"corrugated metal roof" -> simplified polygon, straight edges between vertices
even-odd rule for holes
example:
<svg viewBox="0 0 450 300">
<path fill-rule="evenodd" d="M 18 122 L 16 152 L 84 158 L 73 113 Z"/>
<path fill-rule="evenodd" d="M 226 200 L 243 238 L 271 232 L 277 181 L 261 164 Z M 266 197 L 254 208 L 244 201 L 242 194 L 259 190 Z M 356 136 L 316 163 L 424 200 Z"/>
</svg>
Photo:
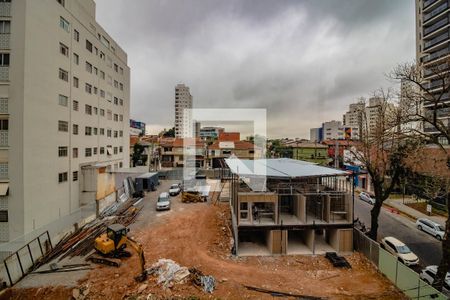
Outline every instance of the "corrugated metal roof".
<svg viewBox="0 0 450 300">
<path fill-rule="evenodd" d="M 256 176 L 279 177 L 291 178 L 302 177 L 313 177 L 336 176 L 341 176 L 348 175 L 347 171 L 343 171 L 336 169 L 322 166 L 309 162 L 284 158 L 276 159 L 245 160 L 234 158 L 229 158 L 225 160 L 232 173 L 242 176 Z"/>
</svg>

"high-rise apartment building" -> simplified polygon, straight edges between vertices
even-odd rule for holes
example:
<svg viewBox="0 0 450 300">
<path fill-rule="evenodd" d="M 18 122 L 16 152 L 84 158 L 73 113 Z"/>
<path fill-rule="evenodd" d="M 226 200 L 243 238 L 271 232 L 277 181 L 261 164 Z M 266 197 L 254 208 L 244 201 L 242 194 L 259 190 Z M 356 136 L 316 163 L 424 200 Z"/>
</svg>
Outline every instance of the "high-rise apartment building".
<svg viewBox="0 0 450 300">
<path fill-rule="evenodd" d="M 358 101 L 360 102 L 350 104 L 349 107 L 349 111 L 344 114 L 343 119 L 343 125 L 349 127 L 355 127 L 359 128 L 361 127 L 363 114 L 364 114 L 365 104 L 363 101 Z"/>
<path fill-rule="evenodd" d="M 193 100 L 189 87 L 183 84 L 178 84 L 175 88 L 175 137 L 182 138 L 188 137 L 192 137 L 195 129 L 193 126 L 191 118 L 189 113 L 184 110 L 187 109 L 192 109 L 193 105 Z"/>
<path fill-rule="evenodd" d="M 95 175 L 129 164 L 129 114 L 130 98 L 129 83 L 130 77 L 126 54 L 95 20 L 96 7 L 94 0 L 5 0 L 0 3 L 0 241 L 8 241 L 42 227 L 77 210 L 85 204 L 92 204 L 101 197 L 96 188 Z"/>
<path fill-rule="evenodd" d="M 416 50 L 417 62 L 421 65 L 423 78 L 428 81 L 428 85 L 434 94 L 442 93 L 443 83 L 442 79 L 437 78 L 436 70 L 443 72 L 449 72 L 449 65 L 448 60 L 450 56 L 450 0 L 416 0 Z M 447 108 L 441 108 L 438 112 L 439 117 L 450 125 L 450 110 Z M 436 130 L 424 123 L 423 131 L 431 133 Z M 450 101 L 449 94 L 448 91 L 441 96 L 441 101 Z M 422 106 L 425 110 L 433 104 L 425 102 Z M 448 141 L 441 140 L 441 142 L 448 143 Z"/>
</svg>

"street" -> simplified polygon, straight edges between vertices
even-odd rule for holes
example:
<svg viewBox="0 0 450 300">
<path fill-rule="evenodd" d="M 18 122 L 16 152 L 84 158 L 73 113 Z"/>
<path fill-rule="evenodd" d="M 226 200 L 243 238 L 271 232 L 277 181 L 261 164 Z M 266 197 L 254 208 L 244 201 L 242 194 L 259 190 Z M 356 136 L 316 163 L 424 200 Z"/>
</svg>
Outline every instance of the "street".
<svg viewBox="0 0 450 300">
<path fill-rule="evenodd" d="M 441 243 L 435 238 L 428 234 L 418 230 L 413 221 L 406 217 L 392 212 L 384 207 L 383 207 L 380 213 L 379 220 L 379 227 L 378 234 L 379 240 L 384 237 L 388 236 L 392 236 L 403 242 L 419 257 L 421 266 L 434 265 L 438 265 L 442 256 Z M 355 192 L 355 218 L 359 218 L 368 227 L 370 227 L 370 212 L 372 205 L 360 200 Z"/>
</svg>

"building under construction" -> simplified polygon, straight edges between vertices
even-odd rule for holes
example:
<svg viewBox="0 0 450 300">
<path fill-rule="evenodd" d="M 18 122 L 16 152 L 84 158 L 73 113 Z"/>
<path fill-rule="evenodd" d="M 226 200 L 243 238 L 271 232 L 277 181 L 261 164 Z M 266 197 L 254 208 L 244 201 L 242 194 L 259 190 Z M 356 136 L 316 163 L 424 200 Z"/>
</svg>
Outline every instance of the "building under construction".
<svg viewBox="0 0 450 300">
<path fill-rule="evenodd" d="M 231 174 L 230 194 L 236 254 L 241 256 L 254 255 L 293 254 L 322 254 L 326 252 L 348 253 L 353 250 L 353 239 L 352 235 L 354 198 L 352 180 L 348 172 L 321 166 L 308 162 L 289 159 L 276 159 L 242 160 L 235 158 L 230 158 L 225 160 Z"/>
</svg>

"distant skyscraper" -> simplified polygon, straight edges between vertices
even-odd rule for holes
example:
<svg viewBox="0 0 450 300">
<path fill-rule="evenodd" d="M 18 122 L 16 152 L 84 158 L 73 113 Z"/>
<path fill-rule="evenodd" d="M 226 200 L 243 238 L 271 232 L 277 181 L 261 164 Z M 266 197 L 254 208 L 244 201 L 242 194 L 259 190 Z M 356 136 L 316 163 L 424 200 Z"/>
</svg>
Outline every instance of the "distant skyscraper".
<svg viewBox="0 0 450 300">
<path fill-rule="evenodd" d="M 192 109 L 193 105 L 193 99 L 191 94 L 189 88 L 183 84 L 178 84 L 175 88 L 175 137 L 181 138 L 193 136 L 194 127 L 193 129 L 191 118 L 188 117 L 188 114 L 185 114 L 184 109 Z"/>
<path fill-rule="evenodd" d="M 448 59 L 450 55 L 450 29 L 449 25 L 450 11 L 450 0 L 416 0 L 416 58 L 422 69 L 422 73 L 429 86 L 436 95 L 443 92 L 443 80 L 439 78 L 435 71 L 449 72 Z M 438 113 L 440 117 L 445 118 L 445 122 L 450 122 L 450 113 L 447 108 L 443 107 Z M 449 93 L 447 92 L 441 96 L 441 100 L 450 102 Z M 435 129 L 424 124 L 424 131 L 432 133 Z M 425 110 L 433 104 L 425 101 L 423 104 Z M 440 141 L 444 143 L 449 141 Z"/>
</svg>

